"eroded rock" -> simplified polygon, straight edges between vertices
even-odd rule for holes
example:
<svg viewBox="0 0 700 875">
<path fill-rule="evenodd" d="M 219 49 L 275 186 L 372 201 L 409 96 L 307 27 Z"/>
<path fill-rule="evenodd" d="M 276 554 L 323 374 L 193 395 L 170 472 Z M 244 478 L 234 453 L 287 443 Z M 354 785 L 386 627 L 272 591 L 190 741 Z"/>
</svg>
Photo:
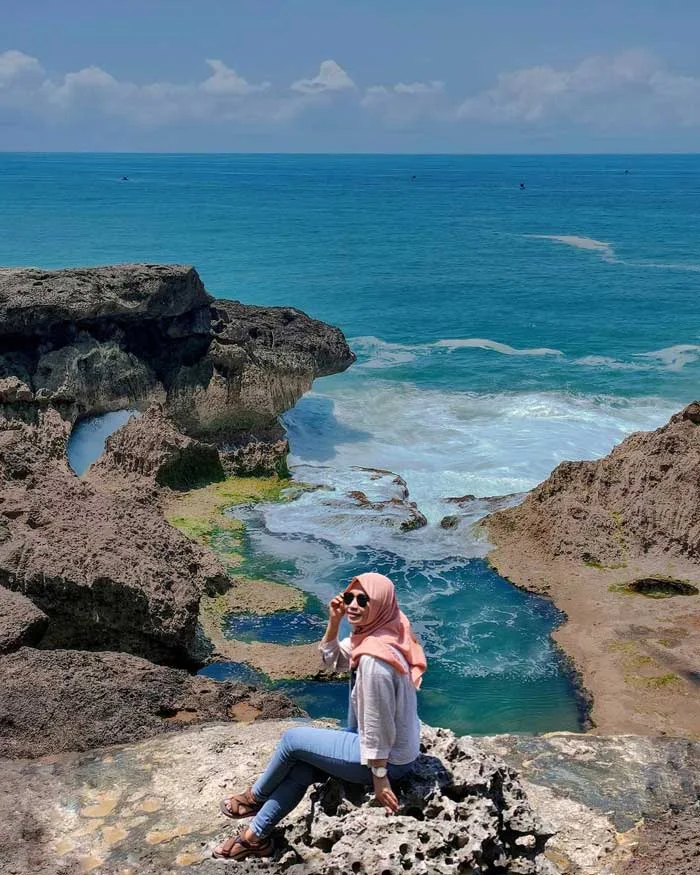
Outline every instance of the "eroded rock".
<svg viewBox="0 0 700 875">
<path fill-rule="evenodd" d="M 20 594 L 0 586 L 0 655 L 17 649 L 23 646 L 37 644 L 41 639 L 48 624 L 48 617 L 29 600 Z"/>
<path fill-rule="evenodd" d="M 77 751 L 140 740 L 194 723 L 216 720 L 252 720 L 295 716 L 304 713 L 283 694 L 258 691 L 248 685 L 236 682 L 217 682 L 176 669 L 164 667 L 124 653 L 59 650 L 45 651 L 25 647 L 0 660 L 0 757 L 38 757 L 65 751 Z"/>
</svg>

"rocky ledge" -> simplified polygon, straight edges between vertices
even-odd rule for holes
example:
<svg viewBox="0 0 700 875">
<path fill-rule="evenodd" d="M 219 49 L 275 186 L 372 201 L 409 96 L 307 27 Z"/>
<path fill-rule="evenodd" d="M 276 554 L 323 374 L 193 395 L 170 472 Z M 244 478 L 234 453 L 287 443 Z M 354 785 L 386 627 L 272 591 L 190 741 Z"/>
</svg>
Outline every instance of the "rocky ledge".
<svg viewBox="0 0 700 875">
<path fill-rule="evenodd" d="M 212 299 L 191 266 L 124 265 L 76 270 L 0 269 L 0 646 L 3 695 L 0 710 L 2 750 L 19 756 L 133 739 L 168 728 L 179 712 L 191 719 L 236 718 L 236 693 L 224 693 L 214 702 L 204 683 L 145 661 L 191 670 L 205 661 L 197 622 L 201 596 L 224 593 L 232 584 L 226 569 L 206 546 L 198 544 L 164 520 L 160 503 L 165 495 L 224 478 L 231 473 L 284 472 L 287 447 L 277 416 L 294 404 L 318 376 L 344 370 L 355 360 L 341 332 L 292 308 L 265 308 Z M 145 411 L 111 438 L 106 455 L 83 479 L 76 476 L 67 463 L 66 446 L 72 426 L 84 416 L 125 408 Z M 295 712 L 290 702 L 271 698 L 276 714 Z M 48 723 L 36 707 L 53 701 Z M 135 709 L 134 726 L 128 729 L 130 707 Z M 260 713 L 268 713 L 261 693 Z"/>
<path fill-rule="evenodd" d="M 369 796 L 333 781 L 318 787 L 277 830 L 277 853 L 272 861 L 237 863 L 230 871 L 330 875 L 350 873 L 470 873 L 474 875 L 611 875 L 622 870 L 645 835 L 642 818 L 655 819 L 670 804 L 678 810 L 691 806 L 698 793 L 699 745 L 663 740 L 627 738 L 583 738 L 566 734 L 543 738 L 500 736 L 479 741 L 424 726 L 421 756 L 413 775 L 396 786 L 401 806 L 398 816 L 388 818 Z M 289 721 L 266 721 L 251 727 L 227 724 L 193 728 L 140 743 L 82 754 L 48 756 L 34 762 L 0 761 L 0 780 L 6 792 L 0 798 L 0 870 L 13 875 L 31 871 L 40 875 L 67 875 L 91 871 L 106 875 L 161 875 L 191 871 L 215 874 L 223 865 L 210 859 L 211 847 L 237 827 L 219 814 L 219 799 L 256 779 L 284 730 L 298 725 Z M 684 848 L 673 850 L 677 875 L 692 875 L 699 839 L 689 836 Z M 675 818 L 680 825 L 689 814 Z"/>
<path fill-rule="evenodd" d="M 700 736 L 700 704 L 697 659 L 700 641 L 700 402 L 692 403 L 657 431 L 632 434 L 601 461 L 564 462 L 518 506 L 492 514 L 484 522 L 496 550 L 488 557 L 499 572 L 518 586 L 550 596 L 569 619 L 555 634 L 555 638 L 574 659 L 586 687 L 593 695 L 593 719 L 600 731 Z"/>
</svg>

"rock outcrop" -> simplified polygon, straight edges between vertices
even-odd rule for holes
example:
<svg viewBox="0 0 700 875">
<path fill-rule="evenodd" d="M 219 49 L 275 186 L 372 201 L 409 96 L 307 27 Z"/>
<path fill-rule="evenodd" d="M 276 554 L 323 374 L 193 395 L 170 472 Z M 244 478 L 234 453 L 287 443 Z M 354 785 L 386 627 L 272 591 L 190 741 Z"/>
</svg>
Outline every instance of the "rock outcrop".
<svg viewBox="0 0 700 875">
<path fill-rule="evenodd" d="M 610 875 L 630 857 L 640 831 L 635 825 L 643 818 L 656 818 L 671 804 L 679 811 L 691 806 L 697 793 L 698 743 L 658 739 L 587 737 L 565 734 L 543 737 L 499 736 L 482 740 L 454 737 L 451 733 L 424 727 L 424 750 L 415 775 L 398 786 L 401 810 L 390 819 L 363 794 L 357 796 L 333 782 L 303 801 L 276 833 L 278 851 L 272 863 L 251 861 L 235 865 L 235 872 L 284 872 L 292 875 L 403 872 L 496 873 L 554 875 Z M 210 859 L 211 847 L 238 828 L 219 814 L 219 799 L 250 784 L 260 774 L 283 731 L 299 724 L 289 721 L 263 721 L 251 727 L 235 723 L 197 727 L 110 750 L 53 756 L 30 762 L 0 760 L 0 871 L 52 875 L 93 871 L 110 875 L 132 870 L 140 875 L 222 872 L 222 863 Z M 675 872 L 659 858 L 660 871 Z"/>
<path fill-rule="evenodd" d="M 290 308 L 259 308 L 210 298 L 194 268 L 178 266 L 127 265 L 59 271 L 8 269 L 0 272 L 0 584 L 29 598 L 51 621 L 41 646 L 122 650 L 174 665 L 192 665 L 200 594 L 222 592 L 230 583 L 213 555 L 170 527 L 152 506 L 160 489 L 184 489 L 223 478 L 228 469 L 247 474 L 246 467 L 283 466 L 287 448 L 276 418 L 310 387 L 314 377 L 346 368 L 354 359 L 341 332 Z M 126 406 L 144 408 L 155 403 L 143 417 L 134 418 L 109 440 L 107 454 L 82 481 L 67 468 L 65 449 L 71 424 L 81 417 Z"/>
<path fill-rule="evenodd" d="M 253 687 L 237 682 L 216 682 L 123 653 L 64 650 L 38 650 L 26 647 L 0 660 L 0 757 L 39 757 L 64 751 L 82 751 L 114 744 L 138 741 L 194 723 L 217 720 L 245 721 L 296 716 L 304 713 L 285 696 L 279 693 L 257 691 Z"/>
<path fill-rule="evenodd" d="M 668 424 L 653 432 L 638 432 L 626 439 L 606 457 L 598 461 L 564 462 L 517 507 L 493 515 L 487 519 L 488 530 L 498 543 L 503 536 L 510 542 L 518 538 L 526 549 L 537 549 L 540 554 L 551 559 L 565 558 L 591 565 L 619 565 L 652 554 L 696 560 L 700 557 L 700 403 L 695 402 L 672 418 Z"/>
<path fill-rule="evenodd" d="M 495 549 L 487 558 L 499 573 L 520 587 L 549 595 L 568 618 L 553 636 L 571 657 L 593 701 L 592 719 L 599 731 L 696 735 L 700 730 L 700 701 L 698 697 L 697 651 L 700 646 L 700 446 L 700 404 L 695 402 L 673 417 L 668 424 L 654 432 L 632 434 L 601 461 L 564 462 L 519 505 L 490 515 L 483 522 Z"/>
<path fill-rule="evenodd" d="M 22 595 L 0 586 L 0 655 L 10 652 L 26 645 L 35 645 L 41 640 L 48 624 L 48 617 L 29 600 Z"/>
<path fill-rule="evenodd" d="M 253 307 L 232 301 L 215 301 L 208 295 L 196 271 L 192 267 L 165 265 L 121 265 L 74 270 L 46 271 L 30 269 L 0 269 L 0 380 L 0 412 L 29 417 L 38 405 L 52 404 L 70 421 L 91 413 L 162 402 L 181 430 L 193 437 L 231 440 L 237 432 L 274 425 L 278 415 L 295 403 L 316 377 L 345 369 L 355 360 L 341 332 L 294 309 Z"/>
<path fill-rule="evenodd" d="M 187 436 L 178 431 L 173 422 L 164 412 L 161 405 L 152 404 L 143 415 L 131 417 L 127 423 L 106 439 L 104 452 L 87 472 L 86 479 L 100 487 L 136 497 L 148 497 L 160 487 L 184 491 L 224 479 L 225 473 L 216 446 Z"/>
<path fill-rule="evenodd" d="M 208 552 L 168 525 L 157 512 L 130 499 L 110 495 L 75 477 L 64 460 L 65 425 L 55 410 L 47 409 L 36 426 L 0 419 L 0 585 L 23 594 L 51 619 L 42 646 L 122 650 L 172 664 L 194 664 L 193 652 L 200 594 L 223 591 L 228 584 L 225 572 Z"/>
</svg>

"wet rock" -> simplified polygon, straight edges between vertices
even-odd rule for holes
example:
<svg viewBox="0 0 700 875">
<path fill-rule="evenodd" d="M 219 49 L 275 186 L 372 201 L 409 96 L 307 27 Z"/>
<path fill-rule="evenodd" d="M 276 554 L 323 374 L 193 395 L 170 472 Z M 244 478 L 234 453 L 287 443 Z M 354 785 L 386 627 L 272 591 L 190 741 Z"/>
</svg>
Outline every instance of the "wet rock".
<svg viewBox="0 0 700 875">
<path fill-rule="evenodd" d="M 162 666 L 122 653 L 61 650 L 48 651 L 24 648 L 0 660 L 0 757 L 36 757 L 71 750 L 76 751 L 139 740 L 194 723 L 216 720 L 252 720 L 295 716 L 304 713 L 281 693 L 266 693 L 236 681 L 221 683 Z"/>
<path fill-rule="evenodd" d="M 453 529 L 457 527 L 460 519 L 458 515 L 447 515 L 441 519 L 440 524 L 441 528 L 446 529 Z"/>
<path fill-rule="evenodd" d="M 25 597 L 0 586 L 0 654 L 7 653 L 23 646 L 37 644 L 41 639 L 48 624 L 48 617 Z"/>
</svg>

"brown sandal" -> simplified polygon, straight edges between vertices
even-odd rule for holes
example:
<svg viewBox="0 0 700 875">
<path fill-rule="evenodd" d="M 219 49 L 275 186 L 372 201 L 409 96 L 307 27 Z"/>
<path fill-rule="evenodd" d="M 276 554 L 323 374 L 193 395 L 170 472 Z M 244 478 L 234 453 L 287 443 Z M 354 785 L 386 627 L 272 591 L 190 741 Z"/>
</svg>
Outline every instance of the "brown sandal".
<svg viewBox="0 0 700 875">
<path fill-rule="evenodd" d="M 214 849 L 212 852 L 212 858 L 219 859 L 242 860 L 249 857 L 266 858 L 272 856 L 274 852 L 274 845 L 271 838 L 265 838 L 255 842 L 250 842 L 246 840 L 240 835 L 226 839 L 219 847 L 221 850 Z"/>
<path fill-rule="evenodd" d="M 261 804 L 254 798 L 251 786 L 244 793 L 235 795 L 222 799 L 220 803 L 220 810 L 223 815 L 231 819 L 240 819 L 252 816 L 260 810 Z"/>
</svg>

